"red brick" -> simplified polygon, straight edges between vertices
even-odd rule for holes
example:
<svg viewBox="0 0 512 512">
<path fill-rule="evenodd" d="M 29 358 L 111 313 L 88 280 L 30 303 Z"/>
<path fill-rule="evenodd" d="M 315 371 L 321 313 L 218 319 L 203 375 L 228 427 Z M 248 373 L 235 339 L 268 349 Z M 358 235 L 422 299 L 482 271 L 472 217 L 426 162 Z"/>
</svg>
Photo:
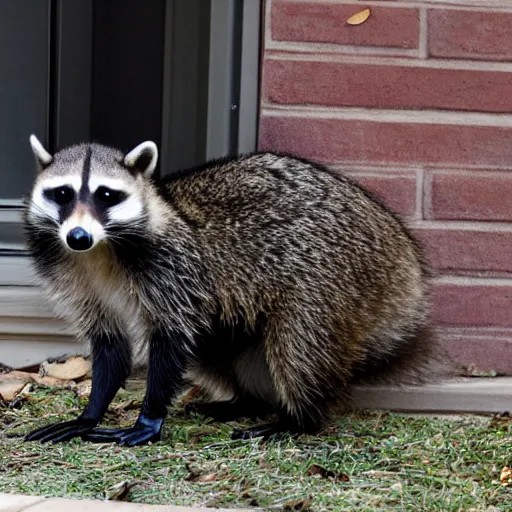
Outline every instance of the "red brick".
<svg viewBox="0 0 512 512">
<path fill-rule="evenodd" d="M 384 122 L 349 119 L 326 119 L 289 116 L 263 115 L 261 119 L 259 147 L 263 149 L 289 153 L 324 162 L 341 162 L 346 161 L 372 163 L 404 163 L 408 165 L 419 163 L 435 163 L 506 166 L 512 162 L 512 128 L 489 127 L 485 126 Z"/>
<path fill-rule="evenodd" d="M 512 60 L 512 13 L 500 12 L 467 11 L 444 9 L 431 9 L 428 14 L 428 30 L 429 54 L 434 57 L 480 59 L 485 60 Z"/>
<path fill-rule="evenodd" d="M 452 273 L 459 271 L 470 272 L 491 272 L 499 274 L 512 273 L 512 231 L 486 231 L 473 229 L 469 230 L 439 229 L 422 229 L 413 230 L 417 237 L 424 245 L 428 259 L 435 269 Z M 512 317 L 512 302 L 509 309 Z"/>
<path fill-rule="evenodd" d="M 364 187 L 378 195 L 388 205 L 396 211 L 407 217 L 414 217 L 416 210 L 416 173 L 413 171 L 397 174 L 378 174 L 347 173 Z"/>
<path fill-rule="evenodd" d="M 481 371 L 494 371 L 501 375 L 512 375 L 512 332 L 488 333 L 484 328 L 483 332 L 465 331 L 463 329 L 456 333 L 447 333 L 441 332 L 439 335 L 443 342 L 443 348 L 456 364 L 467 368 L 471 366 L 475 367 Z"/>
<path fill-rule="evenodd" d="M 264 67 L 263 94 L 267 101 L 279 104 L 303 104 L 383 108 L 444 109 L 470 111 L 499 112 L 512 112 L 512 72 L 499 72 L 468 70 L 442 69 L 407 66 L 376 65 L 330 62 L 266 59 Z"/>
<path fill-rule="evenodd" d="M 418 47 L 419 31 L 419 17 L 418 10 L 413 8 L 390 8 L 383 6 L 371 6 L 371 15 L 365 23 L 357 26 L 348 25 L 346 21 L 350 16 L 366 8 L 363 4 L 347 4 L 320 2 L 273 1 L 271 16 L 271 33 L 274 40 L 287 41 L 312 42 L 384 47 L 392 47 L 409 49 Z"/>
<path fill-rule="evenodd" d="M 512 327 L 512 281 L 507 285 L 496 285 L 478 284 L 479 279 L 471 279 L 471 284 L 465 284 L 437 283 L 433 289 L 433 321 L 439 325 L 487 327 Z"/>
<path fill-rule="evenodd" d="M 480 172 L 474 171 L 470 173 L 440 172 L 433 172 L 427 176 L 426 185 L 425 217 L 430 219 L 447 220 L 508 221 L 512 221 L 512 172 Z"/>
</svg>

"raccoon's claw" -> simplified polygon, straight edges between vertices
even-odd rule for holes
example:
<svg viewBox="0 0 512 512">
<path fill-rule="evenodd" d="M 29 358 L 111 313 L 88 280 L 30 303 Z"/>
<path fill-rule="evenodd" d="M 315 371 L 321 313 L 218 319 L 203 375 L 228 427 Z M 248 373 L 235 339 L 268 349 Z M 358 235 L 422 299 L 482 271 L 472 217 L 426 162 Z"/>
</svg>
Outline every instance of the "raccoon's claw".
<svg viewBox="0 0 512 512">
<path fill-rule="evenodd" d="M 133 446 L 146 444 L 150 442 L 158 442 L 161 438 L 161 432 L 164 418 L 151 419 L 141 414 L 135 424 L 130 427 L 114 429 L 109 429 L 95 428 L 81 436 L 84 441 L 99 443 L 116 443 L 125 446 Z"/>
<path fill-rule="evenodd" d="M 98 423 L 97 420 L 81 418 L 76 418 L 78 419 L 53 424 L 34 430 L 25 436 L 24 441 L 29 441 L 50 442 L 55 443 L 67 441 L 75 437 L 80 437 L 84 434 L 93 430 Z"/>
</svg>

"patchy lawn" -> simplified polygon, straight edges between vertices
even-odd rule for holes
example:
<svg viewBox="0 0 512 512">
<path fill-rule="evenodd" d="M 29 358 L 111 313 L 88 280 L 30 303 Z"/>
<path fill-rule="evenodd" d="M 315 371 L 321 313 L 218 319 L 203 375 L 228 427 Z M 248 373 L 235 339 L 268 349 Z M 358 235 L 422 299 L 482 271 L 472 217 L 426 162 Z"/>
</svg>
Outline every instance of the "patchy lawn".
<svg viewBox="0 0 512 512">
<path fill-rule="evenodd" d="M 176 407 L 167 421 L 163 441 L 153 446 L 123 448 L 113 445 L 86 444 L 78 440 L 53 446 L 22 442 L 18 436 L 48 421 L 72 418 L 87 400 L 78 398 L 76 391 L 34 386 L 15 407 L 0 407 L 0 492 L 15 492 L 38 495 L 122 499 L 132 502 L 186 504 L 230 507 L 243 506 L 282 510 L 373 510 L 511 511 L 512 488 L 500 485 L 500 470 L 512 464 L 512 422 L 510 417 L 454 416 L 446 417 L 388 414 L 369 412 L 344 416 L 319 437 L 308 436 L 264 443 L 260 440 L 246 441 L 230 441 L 229 436 L 234 424 L 217 424 L 199 417 L 187 417 Z M 120 392 L 108 415 L 109 424 L 129 424 L 137 417 L 141 396 L 140 390 Z"/>
</svg>

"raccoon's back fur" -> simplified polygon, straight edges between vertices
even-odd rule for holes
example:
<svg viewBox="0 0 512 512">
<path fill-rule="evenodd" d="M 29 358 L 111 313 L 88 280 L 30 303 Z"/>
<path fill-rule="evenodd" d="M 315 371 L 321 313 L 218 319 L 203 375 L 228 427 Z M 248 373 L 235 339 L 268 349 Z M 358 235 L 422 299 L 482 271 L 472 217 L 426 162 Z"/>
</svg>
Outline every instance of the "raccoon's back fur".
<svg viewBox="0 0 512 512">
<path fill-rule="evenodd" d="M 322 423 L 333 409 L 345 403 L 352 384 L 367 381 L 419 382 L 429 375 L 432 349 L 428 326 L 428 272 L 419 246 L 397 216 L 370 193 L 345 176 L 312 163 L 284 155 L 257 153 L 246 156 L 216 161 L 157 180 L 126 172 L 126 180 L 143 207 L 137 217 L 124 222 L 104 216 L 105 240 L 86 253 L 69 253 L 57 241 L 47 242 L 53 220 L 43 230 L 40 216 L 26 214 L 29 247 L 45 288 L 83 339 L 100 327 L 115 326 L 125 332 L 132 346 L 143 342 L 156 325 L 179 332 L 190 356 L 185 377 L 219 399 L 242 395 L 255 397 L 303 421 L 306 417 Z M 113 176 L 123 180 L 119 162 L 123 155 L 98 145 L 80 145 L 63 154 L 61 162 L 89 159 L 91 177 Z"/>
<path fill-rule="evenodd" d="M 278 400 L 293 410 L 317 404 L 330 395 L 343 398 L 349 383 L 382 380 L 411 383 L 423 381 L 431 369 L 429 356 L 433 347 L 427 324 L 427 268 L 420 248 L 398 217 L 367 191 L 346 177 L 305 161 L 267 153 L 207 166 L 168 180 L 161 186 L 160 193 L 190 228 L 212 287 L 211 292 L 222 319 L 229 325 L 235 325 L 242 319 L 249 328 L 261 328 L 264 355 Z M 254 358 L 248 358 L 247 362 L 235 361 L 237 385 L 250 373 Z M 196 374 L 212 376 L 216 365 L 204 360 Z"/>
</svg>

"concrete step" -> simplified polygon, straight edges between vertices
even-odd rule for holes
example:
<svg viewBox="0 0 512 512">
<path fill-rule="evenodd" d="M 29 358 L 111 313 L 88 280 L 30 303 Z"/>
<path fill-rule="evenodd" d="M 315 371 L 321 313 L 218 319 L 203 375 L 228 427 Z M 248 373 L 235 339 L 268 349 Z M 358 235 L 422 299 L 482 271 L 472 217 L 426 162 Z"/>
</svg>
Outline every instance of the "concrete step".
<svg viewBox="0 0 512 512">
<path fill-rule="evenodd" d="M 386 386 L 366 387 L 356 387 L 353 394 L 353 404 L 354 408 L 381 409 L 396 411 L 448 413 L 498 413 L 507 412 L 512 413 L 512 377 L 494 377 L 492 378 L 462 378 L 449 380 L 438 384 L 404 388 Z"/>
</svg>

